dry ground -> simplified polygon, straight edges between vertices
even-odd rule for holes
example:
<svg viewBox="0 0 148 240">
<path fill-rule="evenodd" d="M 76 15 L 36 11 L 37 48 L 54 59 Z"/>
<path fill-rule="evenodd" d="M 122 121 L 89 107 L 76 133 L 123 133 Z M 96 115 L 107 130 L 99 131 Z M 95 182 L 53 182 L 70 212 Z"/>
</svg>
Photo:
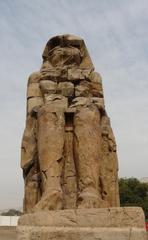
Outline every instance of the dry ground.
<svg viewBox="0 0 148 240">
<path fill-rule="evenodd" d="M 0 227 L 0 240 L 16 240 L 16 227 Z M 147 234 L 147 240 L 148 240 L 148 232 Z"/>
<path fill-rule="evenodd" d="M 16 227 L 0 227 L 0 240 L 16 240 Z"/>
</svg>

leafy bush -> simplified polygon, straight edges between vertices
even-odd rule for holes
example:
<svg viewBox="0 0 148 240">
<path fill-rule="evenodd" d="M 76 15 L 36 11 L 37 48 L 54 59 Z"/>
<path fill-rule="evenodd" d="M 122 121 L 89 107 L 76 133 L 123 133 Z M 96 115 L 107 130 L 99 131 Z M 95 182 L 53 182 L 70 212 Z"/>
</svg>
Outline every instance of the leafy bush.
<svg viewBox="0 0 148 240">
<path fill-rule="evenodd" d="M 142 207 L 145 213 L 146 218 L 148 218 L 148 184 L 146 183 L 141 183 L 138 179 L 134 178 L 122 178 L 119 180 L 119 184 L 120 202 L 121 206 L 137 206 Z"/>
</svg>

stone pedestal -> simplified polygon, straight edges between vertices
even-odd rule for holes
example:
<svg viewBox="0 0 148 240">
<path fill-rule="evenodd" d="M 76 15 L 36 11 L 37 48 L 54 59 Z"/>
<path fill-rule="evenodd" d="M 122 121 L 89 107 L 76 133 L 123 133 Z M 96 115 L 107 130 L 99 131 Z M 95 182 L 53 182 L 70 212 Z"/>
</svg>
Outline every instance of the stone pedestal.
<svg viewBox="0 0 148 240">
<path fill-rule="evenodd" d="M 20 217 L 17 229 L 17 239 L 20 240 L 96 240 L 146 240 L 146 234 L 144 216 L 142 209 L 137 207 L 127 207 L 125 208 L 112 208 L 90 209 L 83 209 L 61 210 L 57 211 L 41 212 L 30 214 L 26 214 Z"/>
</svg>

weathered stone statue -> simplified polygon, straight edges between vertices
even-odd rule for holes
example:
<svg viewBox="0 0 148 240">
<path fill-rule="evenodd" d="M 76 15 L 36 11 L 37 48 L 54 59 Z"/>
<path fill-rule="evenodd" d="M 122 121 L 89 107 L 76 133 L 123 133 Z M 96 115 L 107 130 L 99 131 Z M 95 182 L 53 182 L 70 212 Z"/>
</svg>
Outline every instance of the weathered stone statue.
<svg viewBox="0 0 148 240">
<path fill-rule="evenodd" d="M 40 71 L 32 74 L 29 78 L 27 92 L 27 120 L 22 142 L 22 154 L 21 165 L 23 169 L 25 185 L 24 208 L 24 215 L 19 218 L 17 232 L 18 240 L 70 240 L 92 240 L 96 239 L 105 240 L 126 240 L 130 239 L 135 240 L 146 240 L 146 235 L 144 219 L 144 215 L 141 208 L 135 207 L 119 207 L 118 177 L 117 175 L 118 169 L 115 139 L 110 124 L 104 105 L 104 100 L 101 77 L 95 71 L 86 47 L 84 41 L 76 36 L 68 35 L 61 35 L 53 38 L 49 40 L 43 53 L 43 64 Z"/>
<path fill-rule="evenodd" d="M 24 211 L 26 212 L 44 209 L 54 210 L 55 209 L 78 208 L 97 208 L 104 207 L 119 206 L 118 179 L 117 174 L 118 168 L 116 150 L 116 145 L 110 122 L 105 110 L 101 76 L 94 71 L 94 67 L 91 60 L 84 42 L 82 39 L 72 35 L 62 35 L 54 37 L 47 42 L 43 55 L 43 63 L 40 71 L 31 74 L 28 81 L 27 96 L 27 113 L 26 128 L 24 132 L 22 144 L 22 154 L 21 165 L 23 169 L 25 184 Z"/>
</svg>

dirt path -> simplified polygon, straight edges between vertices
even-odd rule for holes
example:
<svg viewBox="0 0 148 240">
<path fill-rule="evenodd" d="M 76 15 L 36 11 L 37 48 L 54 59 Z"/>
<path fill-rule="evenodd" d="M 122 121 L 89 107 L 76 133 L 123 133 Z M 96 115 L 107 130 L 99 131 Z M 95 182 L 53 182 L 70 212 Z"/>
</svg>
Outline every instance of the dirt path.
<svg viewBox="0 0 148 240">
<path fill-rule="evenodd" d="M 0 240 L 16 240 L 16 228 L 14 227 L 0 227 Z"/>
</svg>

